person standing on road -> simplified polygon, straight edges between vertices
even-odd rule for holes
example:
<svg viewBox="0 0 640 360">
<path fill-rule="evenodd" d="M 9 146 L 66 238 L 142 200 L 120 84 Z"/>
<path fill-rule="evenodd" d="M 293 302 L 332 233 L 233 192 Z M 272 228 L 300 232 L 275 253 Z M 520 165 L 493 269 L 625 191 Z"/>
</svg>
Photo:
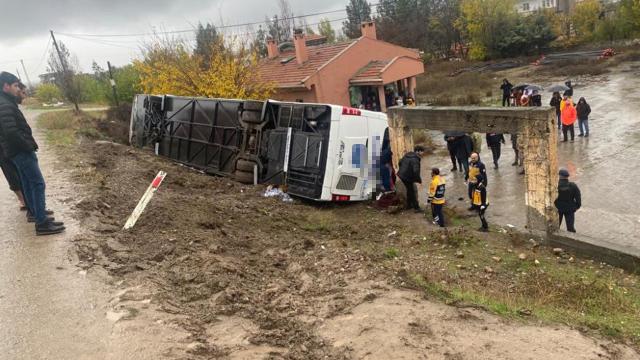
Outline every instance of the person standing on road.
<svg viewBox="0 0 640 360">
<path fill-rule="evenodd" d="M 54 218 L 48 216 L 45 197 L 45 183 L 39 167 L 36 153 L 38 146 L 32 135 L 32 131 L 24 116 L 18 107 L 17 101 L 20 94 L 19 79 L 14 75 L 3 71 L 0 75 L 0 85 L 3 89 L 0 93 L 0 145 L 6 157 L 11 159 L 19 173 L 26 204 L 35 219 L 35 229 L 37 235 L 46 235 L 59 233 L 65 230 L 64 223 L 56 222 Z"/>
<path fill-rule="evenodd" d="M 409 209 L 413 208 L 415 212 L 421 212 L 422 210 L 419 205 L 419 202 L 417 196 L 417 191 L 415 183 L 422 183 L 420 172 L 421 170 L 421 158 L 424 153 L 424 148 L 418 145 L 414 147 L 414 151 L 408 153 L 400 160 L 399 165 L 398 176 L 405 186 L 407 197 L 407 204 L 406 208 Z"/>
<path fill-rule="evenodd" d="M 433 223 L 437 224 L 441 227 L 445 227 L 444 216 L 443 211 L 443 207 L 445 203 L 445 181 L 441 177 L 439 168 L 434 167 L 431 172 L 432 180 L 430 184 L 428 196 L 428 201 L 431 205 L 433 219 Z"/>
<path fill-rule="evenodd" d="M 563 142 L 567 142 L 567 133 L 569 132 L 571 136 L 571 141 L 573 143 L 575 135 L 574 126 L 577 116 L 577 111 L 570 98 L 565 102 L 565 104 L 561 114 L 561 119 L 563 126 L 562 130 L 563 134 Z"/>
<path fill-rule="evenodd" d="M 559 213 L 559 226 L 561 226 L 563 218 L 565 219 L 567 231 L 575 233 L 576 231 L 574 226 L 575 220 L 575 212 L 581 208 L 581 194 L 578 186 L 574 183 L 569 181 L 569 172 L 565 169 L 560 169 L 559 174 L 560 178 L 558 186 L 558 196 L 554 203 Z"/>
<path fill-rule="evenodd" d="M 562 100 L 562 99 L 559 92 L 554 92 L 550 101 L 550 106 L 554 107 L 556 112 L 558 130 L 562 129 L 561 128 L 561 111 L 560 107 Z"/>
<path fill-rule="evenodd" d="M 456 134 L 453 132 L 445 132 L 444 138 L 447 144 L 447 148 L 449 153 L 452 164 L 452 168 L 451 171 L 458 171 L 456 153 L 457 152 L 456 145 Z M 460 169 L 462 172 L 462 164 L 460 164 Z"/>
<path fill-rule="evenodd" d="M 482 138 L 481 134 L 477 132 L 474 132 L 470 134 L 470 135 L 472 142 L 472 152 L 475 152 L 479 154 L 481 153 L 482 143 Z"/>
<path fill-rule="evenodd" d="M 568 97 L 572 97 L 573 95 L 573 86 L 570 80 L 569 80 L 565 82 L 565 86 L 566 85 L 568 89 L 564 91 L 563 95 Z"/>
<path fill-rule="evenodd" d="M 582 137 L 589 137 L 589 127 L 588 118 L 591 111 L 590 105 L 586 101 L 584 97 L 581 97 L 578 102 L 576 109 L 579 128 L 580 134 L 577 136 Z"/>
<path fill-rule="evenodd" d="M 470 158 L 470 162 L 468 176 L 467 180 L 468 182 L 468 196 L 471 201 L 470 211 L 475 209 L 473 202 L 473 195 L 476 188 L 480 185 L 487 187 L 487 180 L 486 169 L 485 165 L 481 162 L 478 153 L 472 153 Z M 477 175 L 481 175 L 483 183 L 481 184 L 477 182 Z"/>
<path fill-rule="evenodd" d="M 487 133 L 486 136 L 487 145 L 491 150 L 493 158 L 494 168 L 497 169 L 499 168 L 499 161 L 501 154 L 501 145 L 506 143 L 505 139 L 503 134 L 499 133 Z"/>
<path fill-rule="evenodd" d="M 507 107 L 511 106 L 510 101 L 511 94 L 513 87 L 513 86 L 506 78 L 502 80 L 504 81 L 500 87 L 502 91 L 502 107 L 507 106 Z"/>
<path fill-rule="evenodd" d="M 478 211 L 479 216 L 481 221 L 481 227 L 478 231 L 487 232 L 489 231 L 488 221 L 486 221 L 485 214 L 487 208 L 489 204 L 487 196 L 486 181 L 486 174 L 476 174 L 476 183 L 478 184 L 474 189 L 472 197 L 472 209 Z"/>
</svg>

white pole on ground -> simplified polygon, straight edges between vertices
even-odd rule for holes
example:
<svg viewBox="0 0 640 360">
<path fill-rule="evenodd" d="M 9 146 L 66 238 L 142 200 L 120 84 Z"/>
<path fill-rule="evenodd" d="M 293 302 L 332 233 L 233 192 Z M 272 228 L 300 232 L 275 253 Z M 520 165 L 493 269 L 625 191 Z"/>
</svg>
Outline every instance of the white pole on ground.
<svg viewBox="0 0 640 360">
<path fill-rule="evenodd" d="M 159 171 L 159 172 L 145 192 L 136 207 L 127 221 L 123 228 L 125 230 L 132 228 L 140 217 L 153 196 L 166 176 L 166 173 L 163 171 Z"/>
</svg>

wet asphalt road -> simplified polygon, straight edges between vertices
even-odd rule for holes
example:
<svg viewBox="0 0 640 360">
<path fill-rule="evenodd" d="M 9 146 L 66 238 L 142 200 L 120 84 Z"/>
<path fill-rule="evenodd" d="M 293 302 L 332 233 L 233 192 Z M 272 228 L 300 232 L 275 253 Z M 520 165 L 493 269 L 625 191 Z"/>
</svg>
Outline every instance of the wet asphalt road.
<svg viewBox="0 0 640 360">
<path fill-rule="evenodd" d="M 581 188 L 583 206 L 576 214 L 576 227 L 579 236 L 588 241 L 607 246 L 611 243 L 615 247 L 631 253 L 640 254 L 640 198 L 637 186 L 640 181 L 640 103 L 640 64 L 628 65 L 626 70 L 609 75 L 609 81 L 601 83 L 591 83 L 576 87 L 574 91 L 574 102 L 584 96 L 592 108 L 589 138 L 577 137 L 579 132 L 576 124 L 576 137 L 574 142 L 558 143 L 559 166 L 570 170 L 572 180 Z M 526 222 L 526 212 L 524 204 L 524 176 L 518 174 L 516 168 L 510 165 L 514 161 L 509 135 L 505 135 L 506 143 L 503 147 L 499 170 L 493 168 L 490 151 L 486 146 L 483 133 L 483 148 L 481 156 L 488 168 L 490 207 L 488 211 L 489 222 L 504 227 L 510 224 L 523 229 Z M 450 205 L 467 208 L 466 187 L 462 173 L 451 173 L 451 161 L 443 154 L 446 150 L 441 133 L 433 133 L 433 138 L 444 150 L 437 151 L 440 155 L 425 157 L 423 167 L 425 174 L 433 166 L 438 166 L 444 171 L 447 184 L 447 198 Z M 545 92 L 542 104 L 548 104 L 551 95 Z M 421 194 L 421 201 L 426 200 L 425 189 Z M 463 197 L 465 201 L 459 201 L 458 197 Z"/>
</svg>

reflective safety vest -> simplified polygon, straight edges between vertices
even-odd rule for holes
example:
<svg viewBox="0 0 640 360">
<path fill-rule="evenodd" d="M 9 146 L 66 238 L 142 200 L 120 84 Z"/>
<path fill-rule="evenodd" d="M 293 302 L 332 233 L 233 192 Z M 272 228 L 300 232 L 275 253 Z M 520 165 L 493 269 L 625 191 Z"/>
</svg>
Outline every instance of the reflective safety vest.
<svg viewBox="0 0 640 360">
<path fill-rule="evenodd" d="M 472 204 L 475 206 L 480 206 L 485 205 L 485 206 L 489 204 L 488 197 L 486 194 L 486 189 L 484 189 L 485 193 L 485 203 L 483 203 L 482 198 L 482 192 L 484 191 L 479 188 L 476 188 L 472 196 Z"/>
<path fill-rule="evenodd" d="M 431 184 L 430 182 L 429 192 L 428 196 L 431 203 L 436 205 L 445 204 L 445 181 L 438 174 L 432 178 Z"/>
</svg>

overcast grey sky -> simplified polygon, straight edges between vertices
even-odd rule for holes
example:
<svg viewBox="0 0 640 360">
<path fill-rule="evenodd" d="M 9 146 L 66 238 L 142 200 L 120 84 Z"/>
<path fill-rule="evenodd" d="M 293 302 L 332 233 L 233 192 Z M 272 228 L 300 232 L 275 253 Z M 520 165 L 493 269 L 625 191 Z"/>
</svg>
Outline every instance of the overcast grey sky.
<svg viewBox="0 0 640 360">
<path fill-rule="evenodd" d="M 23 58 L 29 75 L 33 82 L 46 68 L 45 48 L 51 48 L 49 31 L 73 34 L 116 34 L 147 33 L 154 30 L 167 31 L 190 29 L 199 21 L 226 25 L 259 21 L 278 12 L 277 0 L 76 0 L 0 0 L 0 11 L 2 15 L 0 22 L 0 69 L 16 73 L 16 68 L 23 72 L 18 60 Z M 140 54 L 138 48 L 144 37 L 124 37 L 94 38 L 90 41 L 74 38 L 60 34 L 56 40 L 63 41 L 78 58 L 82 70 L 89 71 L 94 60 L 105 68 L 108 60 L 115 65 L 124 65 Z M 348 0 L 290 0 L 294 15 L 344 9 Z M 346 17 L 345 11 L 307 18 L 307 23 L 316 23 L 321 18 L 338 19 Z M 231 28 L 224 31 L 231 33 L 247 33 L 247 28 Z M 331 23 L 336 30 L 341 28 L 341 21 Z"/>
</svg>

